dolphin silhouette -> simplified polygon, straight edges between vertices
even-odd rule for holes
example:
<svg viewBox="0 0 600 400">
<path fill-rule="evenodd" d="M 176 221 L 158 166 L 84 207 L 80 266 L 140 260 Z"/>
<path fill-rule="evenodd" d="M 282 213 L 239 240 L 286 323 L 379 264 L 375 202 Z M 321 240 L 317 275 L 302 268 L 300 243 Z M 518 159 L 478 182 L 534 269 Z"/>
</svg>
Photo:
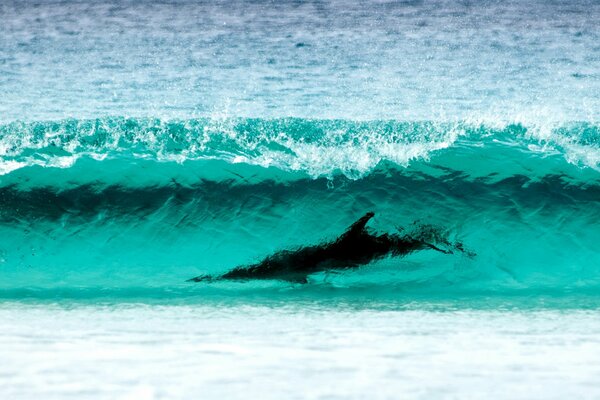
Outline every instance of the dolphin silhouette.
<svg viewBox="0 0 600 400">
<path fill-rule="evenodd" d="M 389 255 L 394 256 L 402 256 L 417 250 L 430 249 L 447 254 L 453 254 L 453 249 L 465 252 L 461 244 L 451 244 L 436 233 L 431 231 L 429 235 L 420 235 L 414 238 L 408 235 L 388 234 L 375 235 L 368 232 L 366 228 L 367 222 L 374 216 L 374 212 L 368 212 L 354 223 L 339 237 L 335 241 L 313 246 L 302 247 L 296 250 L 284 250 L 267 257 L 259 263 L 237 267 L 228 272 L 218 276 L 203 275 L 192 278 L 187 281 L 196 282 L 223 280 L 263 280 L 272 279 L 283 280 L 298 283 L 307 283 L 308 275 L 318 272 L 353 269 Z M 439 248 L 421 237 L 445 244 L 448 249 Z"/>
</svg>

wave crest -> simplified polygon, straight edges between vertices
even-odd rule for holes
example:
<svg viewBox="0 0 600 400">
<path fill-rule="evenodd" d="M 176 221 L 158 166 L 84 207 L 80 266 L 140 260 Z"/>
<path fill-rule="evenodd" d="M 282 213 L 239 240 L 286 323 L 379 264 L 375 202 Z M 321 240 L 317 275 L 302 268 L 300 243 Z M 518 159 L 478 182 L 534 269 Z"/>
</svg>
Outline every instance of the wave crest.
<svg viewBox="0 0 600 400">
<path fill-rule="evenodd" d="M 52 122 L 15 122 L 0 126 L 0 174 L 5 175 L 21 168 L 33 166 L 70 168 L 82 157 L 100 161 L 110 159 L 148 160 L 180 163 L 199 160 L 221 160 L 231 164 L 242 163 L 304 173 L 313 178 L 334 176 L 340 173 L 351 179 L 363 178 L 384 161 L 405 168 L 415 161 L 428 161 L 442 150 L 462 149 L 480 158 L 475 149 L 488 149 L 484 156 L 494 158 L 489 149 L 507 154 L 507 150 L 513 149 L 512 157 L 516 165 L 528 157 L 541 158 L 559 155 L 566 162 L 574 165 L 598 169 L 600 162 L 600 126 L 584 122 L 572 122 L 549 129 L 529 128 L 519 124 L 507 124 L 491 127 L 487 125 L 466 122 L 390 121 L 317 120 L 294 118 L 270 119 L 255 119 L 249 118 L 169 120 L 115 117 L 87 120 L 72 119 Z"/>
</svg>

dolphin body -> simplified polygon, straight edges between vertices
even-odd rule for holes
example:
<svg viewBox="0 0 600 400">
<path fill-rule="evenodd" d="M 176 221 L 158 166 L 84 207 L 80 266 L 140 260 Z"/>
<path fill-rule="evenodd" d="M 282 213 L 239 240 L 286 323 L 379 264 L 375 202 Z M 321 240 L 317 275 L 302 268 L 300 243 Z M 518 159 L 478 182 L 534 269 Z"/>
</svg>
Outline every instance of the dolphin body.
<svg viewBox="0 0 600 400">
<path fill-rule="evenodd" d="M 422 249 L 431 249 L 451 255 L 451 250 L 442 249 L 419 238 L 394 234 L 387 234 L 375 235 L 368 232 L 365 227 L 368 221 L 374 216 L 374 212 L 368 212 L 354 223 L 339 237 L 335 241 L 313 246 L 302 247 L 296 250 L 286 250 L 275 253 L 258 263 L 244 266 L 239 266 L 224 274 L 216 276 L 206 275 L 197 276 L 187 281 L 196 282 L 223 280 L 268 280 L 275 279 L 298 283 L 308 283 L 307 276 L 316 272 L 353 269 L 389 255 L 400 256 Z M 462 245 L 457 244 L 452 247 L 463 252 Z M 452 246 L 447 241 L 441 240 L 444 244 Z"/>
</svg>

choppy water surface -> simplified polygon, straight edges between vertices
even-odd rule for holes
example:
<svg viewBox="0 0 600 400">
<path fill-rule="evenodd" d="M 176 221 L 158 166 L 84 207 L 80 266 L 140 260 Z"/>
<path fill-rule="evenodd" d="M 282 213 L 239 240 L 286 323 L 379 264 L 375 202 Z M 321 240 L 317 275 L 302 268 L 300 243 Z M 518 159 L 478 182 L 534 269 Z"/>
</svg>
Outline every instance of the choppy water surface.
<svg viewBox="0 0 600 400">
<path fill-rule="evenodd" d="M 595 1 L 393 1 L 360 2 L 351 0 L 294 2 L 244 1 L 193 2 L 107 1 L 3 1 L 0 7 L 0 82 L 3 92 L 0 114 L 2 120 L 75 118 L 114 115 L 187 118 L 199 114 L 260 117 L 291 116 L 312 118 L 413 119 L 481 117 L 536 120 L 568 118 L 579 120 L 599 117 L 600 69 L 598 20 L 600 5 Z"/>
<path fill-rule="evenodd" d="M 159 2 L 0 1 L 0 332 L 0 391 L 8 397 L 82 397 L 185 398 L 201 392 L 211 397 L 398 397 L 508 396 L 518 392 L 529 398 L 598 397 L 591 378 L 599 372 L 596 321 L 600 291 L 600 45 L 600 5 L 596 2 L 352 2 Z M 376 213 L 369 230 L 393 233 L 419 225 L 434 226 L 476 256 L 421 251 L 402 258 L 386 258 L 355 271 L 311 275 L 306 286 L 277 281 L 189 283 L 191 276 L 222 273 L 238 265 L 253 263 L 276 251 L 332 240 L 368 210 Z"/>
</svg>

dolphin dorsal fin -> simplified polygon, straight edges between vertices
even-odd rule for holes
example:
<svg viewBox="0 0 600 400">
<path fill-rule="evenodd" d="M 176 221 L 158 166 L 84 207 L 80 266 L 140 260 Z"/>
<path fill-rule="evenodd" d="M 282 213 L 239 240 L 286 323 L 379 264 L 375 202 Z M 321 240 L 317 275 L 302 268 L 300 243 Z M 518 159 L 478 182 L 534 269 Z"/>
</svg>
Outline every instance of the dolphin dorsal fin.
<svg viewBox="0 0 600 400">
<path fill-rule="evenodd" d="M 374 216 L 374 212 L 369 212 L 352 224 L 347 230 L 344 236 L 349 235 L 355 235 L 360 233 L 364 230 L 366 225 L 370 219 Z"/>
</svg>

